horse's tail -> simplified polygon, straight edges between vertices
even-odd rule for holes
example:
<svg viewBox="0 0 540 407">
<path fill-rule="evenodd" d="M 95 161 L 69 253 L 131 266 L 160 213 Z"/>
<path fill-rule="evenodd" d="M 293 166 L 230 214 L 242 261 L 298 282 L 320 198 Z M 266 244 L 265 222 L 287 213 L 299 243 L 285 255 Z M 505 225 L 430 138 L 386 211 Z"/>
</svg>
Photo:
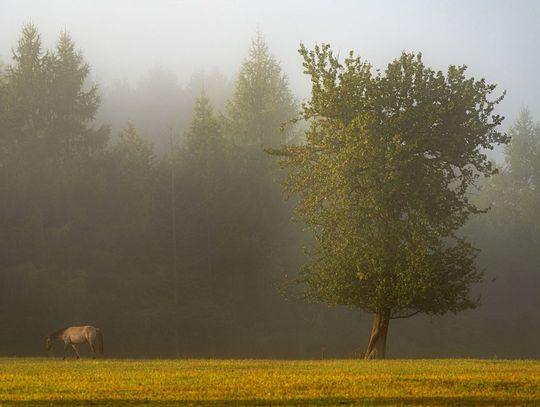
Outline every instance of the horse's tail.
<svg viewBox="0 0 540 407">
<path fill-rule="evenodd" d="M 103 354 L 104 352 L 104 348 L 103 335 L 100 329 L 98 328 L 96 328 L 96 335 L 98 350 L 100 354 Z"/>
</svg>

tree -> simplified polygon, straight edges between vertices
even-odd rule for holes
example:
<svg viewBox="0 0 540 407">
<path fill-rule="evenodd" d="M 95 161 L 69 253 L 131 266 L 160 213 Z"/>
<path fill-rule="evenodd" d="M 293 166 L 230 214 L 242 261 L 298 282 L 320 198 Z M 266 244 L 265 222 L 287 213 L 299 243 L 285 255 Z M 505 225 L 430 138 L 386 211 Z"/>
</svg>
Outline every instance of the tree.
<svg viewBox="0 0 540 407">
<path fill-rule="evenodd" d="M 231 80 L 224 75 L 221 71 L 216 68 L 209 70 L 201 70 L 194 73 L 190 78 L 186 88 L 186 93 L 190 100 L 196 101 L 199 96 L 201 87 L 205 89 L 205 93 L 215 109 L 220 112 L 225 109 L 228 100 L 231 98 L 233 90 L 233 84 Z"/>
<path fill-rule="evenodd" d="M 221 123 L 215 116 L 203 87 L 196 101 L 190 125 L 185 137 L 184 144 L 180 150 L 177 168 L 177 177 L 176 224 L 179 245 L 177 252 L 182 254 L 178 259 L 178 272 L 182 294 L 176 312 L 183 316 L 176 323 L 189 326 L 190 335 L 182 335 L 194 347 L 200 349 L 198 344 L 203 339 L 213 354 L 222 346 L 226 348 L 226 339 L 222 327 L 227 326 L 224 315 L 228 315 L 228 305 L 225 300 L 231 293 L 227 289 L 234 278 L 231 274 L 228 265 L 228 250 L 230 242 L 226 220 L 230 203 L 228 199 L 229 189 L 230 159 L 228 145 L 223 135 Z"/>
<path fill-rule="evenodd" d="M 505 159 L 510 177 L 511 177 L 519 189 L 526 190 L 540 191 L 540 123 L 535 123 L 529 109 L 525 109 L 520 112 L 519 116 L 509 133 L 512 141 L 508 145 L 506 149 Z"/>
<path fill-rule="evenodd" d="M 483 342 L 483 346 L 475 352 L 483 351 L 505 357 L 515 357 L 520 354 L 535 354 L 537 348 L 533 338 L 537 337 L 540 331 L 537 315 L 540 304 L 540 299 L 537 294 L 540 283 L 540 275 L 538 268 L 540 261 L 540 222 L 538 218 L 540 207 L 540 167 L 538 161 L 540 157 L 540 124 L 536 122 L 528 109 L 524 109 L 520 113 L 508 132 L 511 139 L 505 149 L 504 164 L 499 167 L 499 174 L 484 180 L 474 192 L 474 201 L 477 205 L 491 208 L 488 213 L 470 220 L 463 231 L 482 250 L 479 260 L 481 267 L 486 270 L 486 279 L 490 282 L 482 287 L 483 307 L 468 319 L 475 324 L 465 331 L 477 331 L 485 338 L 498 338 L 487 348 L 481 337 L 474 342 Z"/>
<path fill-rule="evenodd" d="M 516 233 L 520 235 L 521 245 L 538 239 L 538 232 L 540 228 L 540 223 L 536 214 L 540 205 L 540 123 L 535 123 L 531 113 L 527 108 L 520 112 L 518 117 L 508 133 L 511 140 L 505 148 L 505 164 L 500 167 L 498 176 L 484 180 L 481 186 L 481 192 L 476 198 L 476 202 L 480 205 L 492 207 L 488 221 L 491 227 L 500 231 L 490 233 L 502 233 L 506 235 L 512 235 Z"/>
<path fill-rule="evenodd" d="M 147 186 L 153 182 L 151 178 L 156 159 L 153 149 L 152 144 L 140 137 L 133 123 L 128 123 L 127 127 L 120 133 L 118 142 L 114 147 L 111 153 L 112 157 L 119 168 L 118 175 L 125 177 L 125 182 L 118 182 L 125 185 L 129 182 L 135 193 L 133 198 L 138 194 L 146 192 Z"/>
<path fill-rule="evenodd" d="M 449 66 L 446 76 L 425 66 L 420 55 L 403 54 L 388 65 L 384 73 L 373 74 L 371 65 L 350 53 L 343 64 L 334 56 L 329 45 L 316 46 L 312 52 L 301 45 L 300 52 L 304 59 L 305 72 L 312 78 L 312 96 L 303 109 L 303 117 L 312 124 L 306 134 L 306 145 L 288 146 L 270 152 L 281 156 L 280 165 L 289 172 L 283 186 L 288 195 L 298 194 L 297 220 L 304 222 L 313 233 L 317 244 L 309 251 L 310 259 L 301 269 L 299 280 L 305 284 L 307 299 L 333 305 L 340 304 L 358 308 L 373 314 L 373 324 L 365 358 L 385 358 L 388 325 L 392 319 L 405 318 L 421 313 L 438 315 L 475 307 L 478 302 L 470 297 L 469 284 L 481 281 L 482 275 L 475 266 L 476 249 L 456 232 L 471 215 L 482 211 L 469 202 L 468 188 L 480 177 L 491 175 L 496 171 L 482 150 L 507 141 L 507 137 L 497 130 L 503 118 L 492 112 L 503 96 L 489 100 L 496 86 L 465 76 L 466 66 Z"/>
<path fill-rule="evenodd" d="M 221 127 L 217 119 L 214 117 L 212 108 L 203 88 L 195 104 L 192 120 L 190 124 L 189 130 L 186 135 L 186 148 L 192 156 L 199 160 L 203 159 L 209 162 L 216 160 L 219 156 L 223 154 L 224 142 Z"/>
<path fill-rule="evenodd" d="M 183 246 L 189 245 L 189 249 L 182 250 L 195 256 L 191 260 L 199 269 L 199 274 L 207 274 L 207 285 L 211 286 L 219 280 L 218 268 L 214 265 L 222 263 L 223 259 L 216 258 L 216 247 L 222 247 L 227 239 L 223 236 L 221 224 L 227 212 L 222 206 L 227 205 L 231 161 L 229 155 L 230 151 L 223 135 L 219 120 L 214 116 L 212 108 L 203 88 L 195 105 L 191 122 L 185 139 L 185 143 L 179 152 L 179 172 L 177 178 L 181 187 L 175 200 L 178 204 L 179 222 L 176 226 L 178 230 L 185 229 L 189 225 L 190 234 L 183 233 Z M 205 258 L 203 262 L 197 259 Z"/>
<path fill-rule="evenodd" d="M 288 87 L 287 79 L 274 57 L 269 54 L 267 45 L 259 33 L 251 45 L 249 56 L 243 63 L 239 73 L 233 97 L 227 106 L 229 131 L 232 137 L 238 144 L 251 146 L 264 147 L 276 146 L 288 141 L 294 134 L 290 125 L 286 130 L 282 131 L 283 124 L 297 117 L 296 103 Z"/>
<path fill-rule="evenodd" d="M 0 271 L 11 281 L 34 281 L 28 284 L 31 301 L 22 300 L 27 304 L 24 311 L 17 302 L 23 297 L 15 298 L 12 307 L 22 310 L 18 317 L 33 319 L 42 324 L 55 313 L 54 308 L 58 301 L 43 301 L 46 291 L 67 289 L 64 298 L 70 300 L 70 295 L 81 297 L 86 291 L 89 266 L 82 247 L 89 241 L 85 214 L 91 206 L 97 177 L 96 157 L 104 152 L 108 128 L 93 129 L 93 118 L 100 102 L 96 88 L 87 84 L 89 68 L 67 34 L 62 34 L 55 50 L 43 51 L 39 33 L 34 25 L 24 25 L 18 44 L 13 50 L 13 63 L 8 66 L 2 79 L 2 105 L 0 141 L 1 158 L 0 185 L 1 194 L 0 230 L 5 248 L 0 255 Z M 80 318 L 85 311 L 86 305 L 72 307 L 70 312 Z"/>
<path fill-rule="evenodd" d="M 0 122 L 3 126 L 5 123 L 5 117 L 7 112 L 6 107 L 6 85 L 4 68 L 0 62 Z M 0 168 L 2 168 L 5 164 L 6 157 L 5 156 L 7 153 L 7 147 L 6 143 L 5 136 L 0 135 Z"/>
<path fill-rule="evenodd" d="M 46 60 L 49 78 L 50 132 L 50 144 L 54 146 L 56 151 L 74 159 L 86 159 L 94 153 L 103 151 L 108 137 L 108 127 L 102 126 L 97 130 L 93 128 L 93 122 L 100 103 L 97 84 L 87 84 L 90 68 L 89 64 L 85 62 L 82 53 L 75 50 L 75 45 L 68 33 L 64 31 L 60 36 L 56 46 L 56 52 L 49 54 Z"/>
<path fill-rule="evenodd" d="M 225 181 L 229 192 L 226 199 L 228 203 L 223 206 L 228 213 L 223 218 L 227 220 L 230 238 L 227 242 L 230 253 L 235 253 L 229 259 L 229 281 L 234 282 L 230 295 L 236 333 L 246 341 L 241 345 L 243 354 L 254 355 L 257 344 L 248 338 L 264 337 L 267 342 L 278 336 L 278 329 L 269 322 L 274 318 L 283 300 L 275 286 L 295 257 L 284 254 L 293 244 L 289 226 L 290 209 L 282 203 L 280 189 L 274 179 L 280 176 L 271 157 L 264 155 L 263 147 L 273 147 L 293 141 L 297 133 L 290 122 L 298 116 L 297 104 L 288 87 L 287 79 L 262 37 L 258 35 L 252 43 L 248 56 L 242 65 L 235 86 L 235 91 L 226 109 L 225 134 L 232 144 L 230 177 Z M 282 243 L 289 238 L 287 247 Z"/>
<path fill-rule="evenodd" d="M 2 142 L 13 153 L 16 147 L 23 145 L 29 140 L 36 140 L 43 128 L 47 110 L 46 106 L 47 84 L 46 71 L 44 67 L 46 56 L 42 48 L 41 38 L 35 26 L 30 23 L 23 27 L 20 39 L 12 54 L 13 64 L 7 67 L 4 79 L 4 108 L 6 112 L 3 123 Z"/>
<path fill-rule="evenodd" d="M 540 223 L 538 219 L 537 212 L 540 207 L 540 123 L 535 123 L 531 113 L 528 109 L 523 109 L 508 133 L 511 139 L 505 150 L 505 165 L 500 168 L 500 174 L 486 182 L 478 199 L 481 204 L 491 206 L 493 210 L 489 219 L 492 227 L 501 229 L 497 232 L 512 236 L 517 233 L 516 240 L 520 241 L 522 248 L 532 243 L 535 247 L 539 239 Z"/>
</svg>

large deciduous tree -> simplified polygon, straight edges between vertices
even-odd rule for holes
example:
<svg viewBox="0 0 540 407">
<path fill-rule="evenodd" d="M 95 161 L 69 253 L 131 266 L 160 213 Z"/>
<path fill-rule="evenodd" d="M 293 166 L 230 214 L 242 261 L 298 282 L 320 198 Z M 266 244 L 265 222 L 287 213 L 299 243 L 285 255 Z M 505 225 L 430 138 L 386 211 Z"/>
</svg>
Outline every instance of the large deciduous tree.
<svg viewBox="0 0 540 407">
<path fill-rule="evenodd" d="M 508 140 L 498 129 L 503 119 L 493 111 L 502 98 L 491 98 L 496 86 L 466 76 L 466 66 L 450 66 L 446 74 L 423 65 L 422 56 L 405 53 L 387 65 L 386 71 L 374 73 L 371 65 L 350 53 L 342 64 L 332 52 L 329 45 L 316 46 L 312 52 L 301 45 L 305 71 L 312 79 L 312 96 L 303 109 L 304 119 L 310 122 L 305 145 L 284 147 L 274 153 L 282 157 L 280 165 L 289 172 L 283 186 L 289 195 L 298 195 L 297 218 L 311 228 L 317 243 L 309 252 L 310 260 L 300 270 L 300 281 L 305 284 L 307 298 L 318 302 L 351 306 L 373 314 L 373 324 L 365 358 L 385 358 L 387 332 L 390 320 L 409 317 L 419 313 L 438 315 L 475 307 L 478 302 L 470 296 L 469 284 L 481 281 L 482 275 L 475 265 L 476 249 L 456 233 L 470 215 L 482 211 L 469 201 L 468 189 L 479 177 L 492 175 L 495 171 L 483 151 Z"/>
</svg>

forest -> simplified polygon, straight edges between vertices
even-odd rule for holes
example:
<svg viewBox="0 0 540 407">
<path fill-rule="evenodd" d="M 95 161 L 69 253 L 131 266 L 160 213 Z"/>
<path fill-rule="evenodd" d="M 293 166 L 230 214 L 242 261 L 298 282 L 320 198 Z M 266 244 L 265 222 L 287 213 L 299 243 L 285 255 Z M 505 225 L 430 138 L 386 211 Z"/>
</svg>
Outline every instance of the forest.
<svg viewBox="0 0 540 407">
<path fill-rule="evenodd" d="M 126 83 L 104 88 L 92 80 L 90 63 L 67 31 L 61 33 L 54 48 L 45 49 L 37 26 L 25 24 L 10 57 L 0 65 L 0 344 L 0 355 L 44 355 L 44 336 L 65 325 L 91 324 L 103 329 L 108 357 L 263 358 L 330 358 L 363 356 L 372 317 L 351 306 L 306 301 L 300 270 L 315 240 L 302 221 L 291 222 L 299 197 L 285 198 L 282 185 L 287 175 L 273 151 L 305 145 L 310 119 L 305 113 L 310 105 L 292 93 L 286 74 L 261 35 L 255 35 L 244 60 L 238 61 L 238 75 L 230 81 L 217 71 L 196 72 L 188 85 L 180 85 L 166 70 L 152 69 L 136 86 Z M 479 306 L 442 316 L 428 312 L 395 321 L 391 326 L 387 353 L 393 357 L 539 358 L 540 310 L 540 221 L 536 212 L 540 207 L 540 123 L 526 107 L 501 139 L 503 160 L 490 162 L 494 175 L 481 178 L 463 193 L 481 210 L 459 228 L 459 235 L 467 237 L 479 251 L 476 260 L 483 280 L 472 284 L 470 296 Z"/>
</svg>

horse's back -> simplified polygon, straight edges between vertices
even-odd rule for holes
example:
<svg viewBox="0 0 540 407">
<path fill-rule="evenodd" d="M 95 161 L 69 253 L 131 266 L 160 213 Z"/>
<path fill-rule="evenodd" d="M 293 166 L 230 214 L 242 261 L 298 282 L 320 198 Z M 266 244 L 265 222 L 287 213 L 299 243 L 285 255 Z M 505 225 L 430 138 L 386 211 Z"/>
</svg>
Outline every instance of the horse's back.
<svg viewBox="0 0 540 407">
<path fill-rule="evenodd" d="M 65 333 L 72 343 L 81 343 L 85 341 L 91 340 L 95 339 L 97 328 L 92 326 L 86 325 L 84 326 L 76 326 L 70 327 L 65 330 Z"/>
<path fill-rule="evenodd" d="M 97 328 L 93 326 L 88 325 L 85 325 L 84 327 L 83 325 L 83 329 L 87 332 L 96 332 Z"/>
<path fill-rule="evenodd" d="M 84 332 L 86 336 L 89 340 L 93 340 L 96 338 L 97 334 L 97 332 L 99 329 L 93 326 L 87 325 L 83 327 Z"/>
</svg>

